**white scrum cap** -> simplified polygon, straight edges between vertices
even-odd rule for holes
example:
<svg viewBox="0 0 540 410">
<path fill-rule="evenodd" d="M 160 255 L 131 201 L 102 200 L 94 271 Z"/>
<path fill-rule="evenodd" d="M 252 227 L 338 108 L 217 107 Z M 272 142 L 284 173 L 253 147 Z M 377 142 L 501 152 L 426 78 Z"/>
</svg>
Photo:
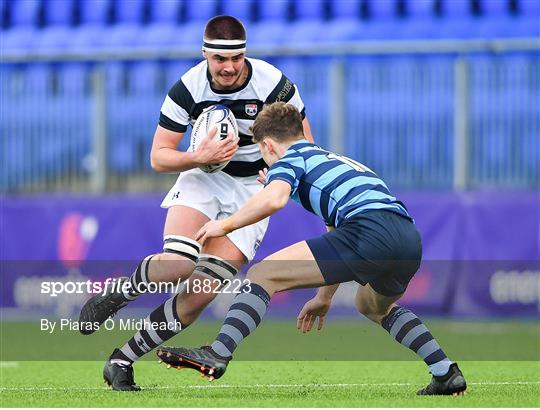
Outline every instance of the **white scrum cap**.
<svg viewBox="0 0 540 410">
<path fill-rule="evenodd" d="M 217 53 L 241 53 L 246 51 L 246 40 L 236 40 L 214 39 L 210 39 L 204 38 L 202 50 L 205 51 Z"/>
</svg>

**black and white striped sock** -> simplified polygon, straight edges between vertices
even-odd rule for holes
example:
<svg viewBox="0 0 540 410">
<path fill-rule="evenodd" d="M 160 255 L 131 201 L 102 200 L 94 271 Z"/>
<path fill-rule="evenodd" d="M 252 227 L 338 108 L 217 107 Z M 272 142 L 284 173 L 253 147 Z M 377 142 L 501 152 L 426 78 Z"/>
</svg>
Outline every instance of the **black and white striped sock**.
<svg viewBox="0 0 540 410">
<path fill-rule="evenodd" d="M 115 352 L 111 358 L 111 361 L 116 360 L 121 360 L 130 364 L 177 334 L 181 331 L 183 327 L 178 316 L 176 309 L 176 300 L 178 294 L 165 302 L 144 319 L 144 328 L 136 333 L 123 347 Z"/>
<path fill-rule="evenodd" d="M 252 332 L 253 332 L 260 323 L 266 312 L 270 297 L 266 291 L 261 286 L 252 283 L 242 287 L 239 294 L 235 297 L 217 337 L 211 347 L 215 352 L 221 356 L 226 357 L 232 356 L 239 343 Z"/>
<path fill-rule="evenodd" d="M 148 273 L 151 259 L 156 255 L 150 255 L 141 261 L 136 270 L 131 276 L 129 280 L 131 286 L 127 289 L 122 292 L 125 299 L 129 301 L 133 301 L 139 296 L 147 291 L 147 287 L 149 282 Z"/>
<path fill-rule="evenodd" d="M 428 329 L 414 313 L 407 309 L 396 305 L 382 321 L 382 325 L 396 341 L 410 349 L 420 356 L 429 367 L 433 375 L 437 376 L 441 376 L 447 373 L 452 362 L 448 358 Z"/>
</svg>

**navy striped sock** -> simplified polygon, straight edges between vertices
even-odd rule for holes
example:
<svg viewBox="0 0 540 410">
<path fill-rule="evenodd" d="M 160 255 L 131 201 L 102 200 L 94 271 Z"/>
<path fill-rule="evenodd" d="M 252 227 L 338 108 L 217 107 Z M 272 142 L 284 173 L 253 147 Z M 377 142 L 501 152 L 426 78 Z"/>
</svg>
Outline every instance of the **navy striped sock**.
<svg viewBox="0 0 540 410">
<path fill-rule="evenodd" d="M 136 270 L 129 279 L 130 285 L 130 289 L 123 292 L 124 298 L 129 301 L 135 300 L 139 296 L 147 291 L 147 286 L 149 282 L 148 273 L 151 259 L 156 255 L 150 255 L 141 261 Z"/>
<path fill-rule="evenodd" d="M 382 321 L 382 325 L 396 341 L 409 348 L 422 358 L 429 367 L 433 375 L 438 376 L 446 375 L 452 362 L 451 362 L 427 328 L 417 316 L 408 309 L 396 306 L 390 312 Z"/>
<path fill-rule="evenodd" d="M 261 286 L 252 283 L 249 285 L 245 285 L 240 289 L 240 293 L 236 296 L 228 312 L 219 334 L 211 347 L 215 352 L 221 356 L 226 357 L 232 356 L 239 343 L 252 332 L 253 332 L 260 323 L 266 312 L 270 297 L 266 291 Z"/>
<path fill-rule="evenodd" d="M 165 302 L 152 312 L 144 320 L 144 328 L 136 333 L 125 345 L 114 354 L 114 359 L 120 359 L 132 363 L 153 349 L 174 336 L 182 330 L 182 326 L 176 310 L 176 300 L 178 294 Z"/>
</svg>

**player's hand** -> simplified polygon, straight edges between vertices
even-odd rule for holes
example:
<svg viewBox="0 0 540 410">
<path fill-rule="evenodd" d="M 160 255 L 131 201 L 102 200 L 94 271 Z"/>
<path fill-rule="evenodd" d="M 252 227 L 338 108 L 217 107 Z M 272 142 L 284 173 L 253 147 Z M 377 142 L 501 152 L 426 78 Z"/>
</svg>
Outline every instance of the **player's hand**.
<svg viewBox="0 0 540 410">
<path fill-rule="evenodd" d="M 196 160 L 199 166 L 204 165 L 215 164 L 228 161 L 232 158 L 238 149 L 238 140 L 233 139 L 233 135 L 229 133 L 225 139 L 221 140 L 213 140 L 218 128 L 213 128 L 201 142 L 195 152 L 197 160 Z"/>
<path fill-rule="evenodd" d="M 316 319 L 318 319 L 318 323 L 317 330 L 321 330 L 323 326 L 325 321 L 325 317 L 331 305 L 331 300 L 326 301 L 316 297 L 315 297 L 305 303 L 297 318 L 297 329 L 298 329 L 305 333 L 310 331 L 314 324 Z"/>
<path fill-rule="evenodd" d="M 266 185 L 266 176 L 267 178 L 268 169 L 267 168 L 263 168 L 263 170 L 259 170 L 259 175 L 257 179 L 257 181 L 263 185 Z"/>
<path fill-rule="evenodd" d="M 223 227 L 223 222 L 221 221 L 211 220 L 204 225 L 196 234 L 195 239 L 197 241 L 203 246 L 207 239 L 214 237 L 219 237 L 224 236 L 228 233 Z"/>
</svg>

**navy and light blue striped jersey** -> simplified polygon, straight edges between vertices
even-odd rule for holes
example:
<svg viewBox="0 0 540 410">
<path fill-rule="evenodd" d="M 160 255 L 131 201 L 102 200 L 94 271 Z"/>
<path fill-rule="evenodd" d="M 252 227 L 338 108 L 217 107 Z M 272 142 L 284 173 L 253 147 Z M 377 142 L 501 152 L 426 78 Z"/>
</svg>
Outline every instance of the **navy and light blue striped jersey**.
<svg viewBox="0 0 540 410">
<path fill-rule="evenodd" d="M 267 184 L 275 180 L 282 180 L 288 182 L 292 187 L 291 198 L 302 205 L 305 209 L 322 217 L 327 225 L 337 227 L 346 219 L 359 213 L 371 210 L 382 209 L 392 211 L 412 219 L 403 204 L 392 195 L 384 182 L 372 171 L 364 165 L 346 157 L 330 152 L 304 139 L 295 143 L 285 152 L 284 156 L 270 167 L 266 178 Z"/>
</svg>

